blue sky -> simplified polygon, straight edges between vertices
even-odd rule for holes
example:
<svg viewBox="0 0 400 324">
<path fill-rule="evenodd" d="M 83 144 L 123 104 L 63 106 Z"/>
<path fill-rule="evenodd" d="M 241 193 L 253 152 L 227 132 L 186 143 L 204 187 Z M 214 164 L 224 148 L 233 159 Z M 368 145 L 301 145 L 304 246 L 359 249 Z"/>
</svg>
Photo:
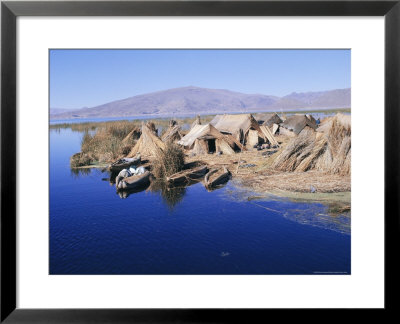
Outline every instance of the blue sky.
<svg viewBox="0 0 400 324">
<path fill-rule="evenodd" d="M 295 92 L 319 91 L 351 87 L 351 50 L 50 50 L 50 108 L 73 108 L 92 107 L 105 103 L 145 93 L 186 86 L 196 86 L 208 88 L 226 89 L 240 92 L 282 96 Z"/>
</svg>

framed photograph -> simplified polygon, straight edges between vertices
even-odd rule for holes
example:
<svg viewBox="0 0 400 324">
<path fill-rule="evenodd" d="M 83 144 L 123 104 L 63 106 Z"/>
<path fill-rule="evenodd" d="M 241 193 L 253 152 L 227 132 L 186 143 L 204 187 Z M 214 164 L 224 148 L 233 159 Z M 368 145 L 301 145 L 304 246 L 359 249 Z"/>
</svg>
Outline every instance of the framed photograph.
<svg viewBox="0 0 400 324">
<path fill-rule="evenodd" d="M 1 320 L 7 323 L 36 322 L 228 322 L 263 314 L 270 309 L 395 309 L 398 280 L 393 263 L 399 244 L 398 210 L 400 5 L 397 1 L 123 1 L 53 1 L 39 2 L 3 1 L 1 7 L 1 141 L 2 170 L 1 225 Z"/>
</svg>

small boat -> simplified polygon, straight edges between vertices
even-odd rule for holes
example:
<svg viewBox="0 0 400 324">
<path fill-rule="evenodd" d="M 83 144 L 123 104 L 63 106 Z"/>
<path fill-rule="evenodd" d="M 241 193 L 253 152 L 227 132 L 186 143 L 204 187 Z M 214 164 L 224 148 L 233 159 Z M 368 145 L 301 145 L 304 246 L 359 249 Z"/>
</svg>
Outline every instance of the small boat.
<svg viewBox="0 0 400 324">
<path fill-rule="evenodd" d="M 193 180 L 198 179 L 202 177 L 207 173 L 208 169 L 207 165 L 203 165 L 191 169 L 187 169 L 174 174 L 169 177 L 167 177 L 167 182 L 169 185 L 173 185 L 185 183 L 190 182 L 190 180 Z"/>
<path fill-rule="evenodd" d="M 151 174 L 148 170 L 144 173 L 139 175 L 135 175 L 128 177 L 123 178 L 118 180 L 116 184 L 117 190 L 136 189 L 143 187 L 149 184 L 150 182 L 150 174 Z"/>
<path fill-rule="evenodd" d="M 210 170 L 206 175 L 204 181 L 205 187 L 208 189 L 214 188 L 219 185 L 225 184 L 230 179 L 231 175 L 230 171 L 225 167 L 221 168 L 218 168 Z"/>
<path fill-rule="evenodd" d="M 109 171 L 114 172 L 118 172 L 124 169 L 128 169 L 130 166 L 135 165 L 139 165 L 141 162 L 141 158 L 142 157 L 138 156 L 134 158 L 123 158 L 118 160 L 114 162 L 108 167 Z"/>
</svg>

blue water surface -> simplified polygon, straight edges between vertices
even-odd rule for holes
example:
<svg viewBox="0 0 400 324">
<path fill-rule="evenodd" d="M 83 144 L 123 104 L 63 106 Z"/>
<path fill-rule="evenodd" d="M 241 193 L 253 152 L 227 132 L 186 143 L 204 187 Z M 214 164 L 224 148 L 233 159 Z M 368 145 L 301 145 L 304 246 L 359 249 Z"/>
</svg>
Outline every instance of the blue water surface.
<svg viewBox="0 0 400 324">
<path fill-rule="evenodd" d="M 79 151 L 82 133 L 63 130 L 50 130 L 50 274 L 318 274 L 325 273 L 350 274 L 350 220 L 348 216 L 328 216 L 327 206 L 317 203 L 294 202 L 287 199 L 275 199 L 251 201 L 237 195 L 238 190 L 233 183 L 209 193 L 201 183 L 171 191 L 161 190 L 149 190 L 131 194 L 122 199 L 105 178 L 110 176 L 98 169 L 89 169 L 77 174 L 70 170 L 69 157 Z"/>
</svg>

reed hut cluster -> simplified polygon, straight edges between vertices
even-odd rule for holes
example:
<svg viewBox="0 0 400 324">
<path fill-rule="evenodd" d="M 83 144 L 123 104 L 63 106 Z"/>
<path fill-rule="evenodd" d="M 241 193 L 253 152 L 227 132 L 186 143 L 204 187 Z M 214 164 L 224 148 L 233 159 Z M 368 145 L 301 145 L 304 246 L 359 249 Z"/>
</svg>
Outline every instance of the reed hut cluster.
<svg viewBox="0 0 400 324">
<path fill-rule="evenodd" d="M 198 115 L 189 126 L 172 120 L 159 136 L 155 123 L 142 123 L 141 127 L 134 127 L 122 141 L 126 148 L 119 158 L 133 158 L 140 155 L 143 160 L 147 160 L 150 167 L 160 162 L 160 156 L 167 151 L 171 154 L 180 150 L 167 148 L 172 143 L 182 151 L 186 162 L 200 161 L 204 164 L 239 170 L 239 165 L 247 159 L 251 159 L 251 166 L 256 167 L 252 173 L 260 175 L 274 173 L 274 174 L 305 173 L 315 171 L 326 174 L 348 177 L 351 172 L 351 119 L 350 115 L 339 113 L 334 116 L 325 118 L 321 121 L 315 119 L 311 114 L 297 114 L 286 116 L 273 113 L 263 114 L 231 114 L 217 115 L 207 123 L 203 123 Z"/>
<path fill-rule="evenodd" d="M 240 152 L 257 150 L 259 146 L 266 143 L 268 148 L 280 148 L 275 157 L 272 166 L 274 170 L 285 172 L 303 172 L 315 170 L 333 174 L 350 174 L 351 170 L 351 116 L 340 113 L 334 116 L 326 118 L 321 122 L 309 114 L 295 114 L 284 118 L 274 114 L 262 114 L 255 117 L 250 114 L 228 115 L 217 115 L 209 123 L 202 125 L 198 117 L 189 132 L 184 135 L 180 132 L 178 125 L 173 124 L 163 138 L 172 138 L 170 134 L 176 134 L 173 139 L 185 149 L 187 153 L 193 156 L 211 154 L 233 155 Z M 285 142 L 285 146 L 278 144 Z"/>
</svg>

